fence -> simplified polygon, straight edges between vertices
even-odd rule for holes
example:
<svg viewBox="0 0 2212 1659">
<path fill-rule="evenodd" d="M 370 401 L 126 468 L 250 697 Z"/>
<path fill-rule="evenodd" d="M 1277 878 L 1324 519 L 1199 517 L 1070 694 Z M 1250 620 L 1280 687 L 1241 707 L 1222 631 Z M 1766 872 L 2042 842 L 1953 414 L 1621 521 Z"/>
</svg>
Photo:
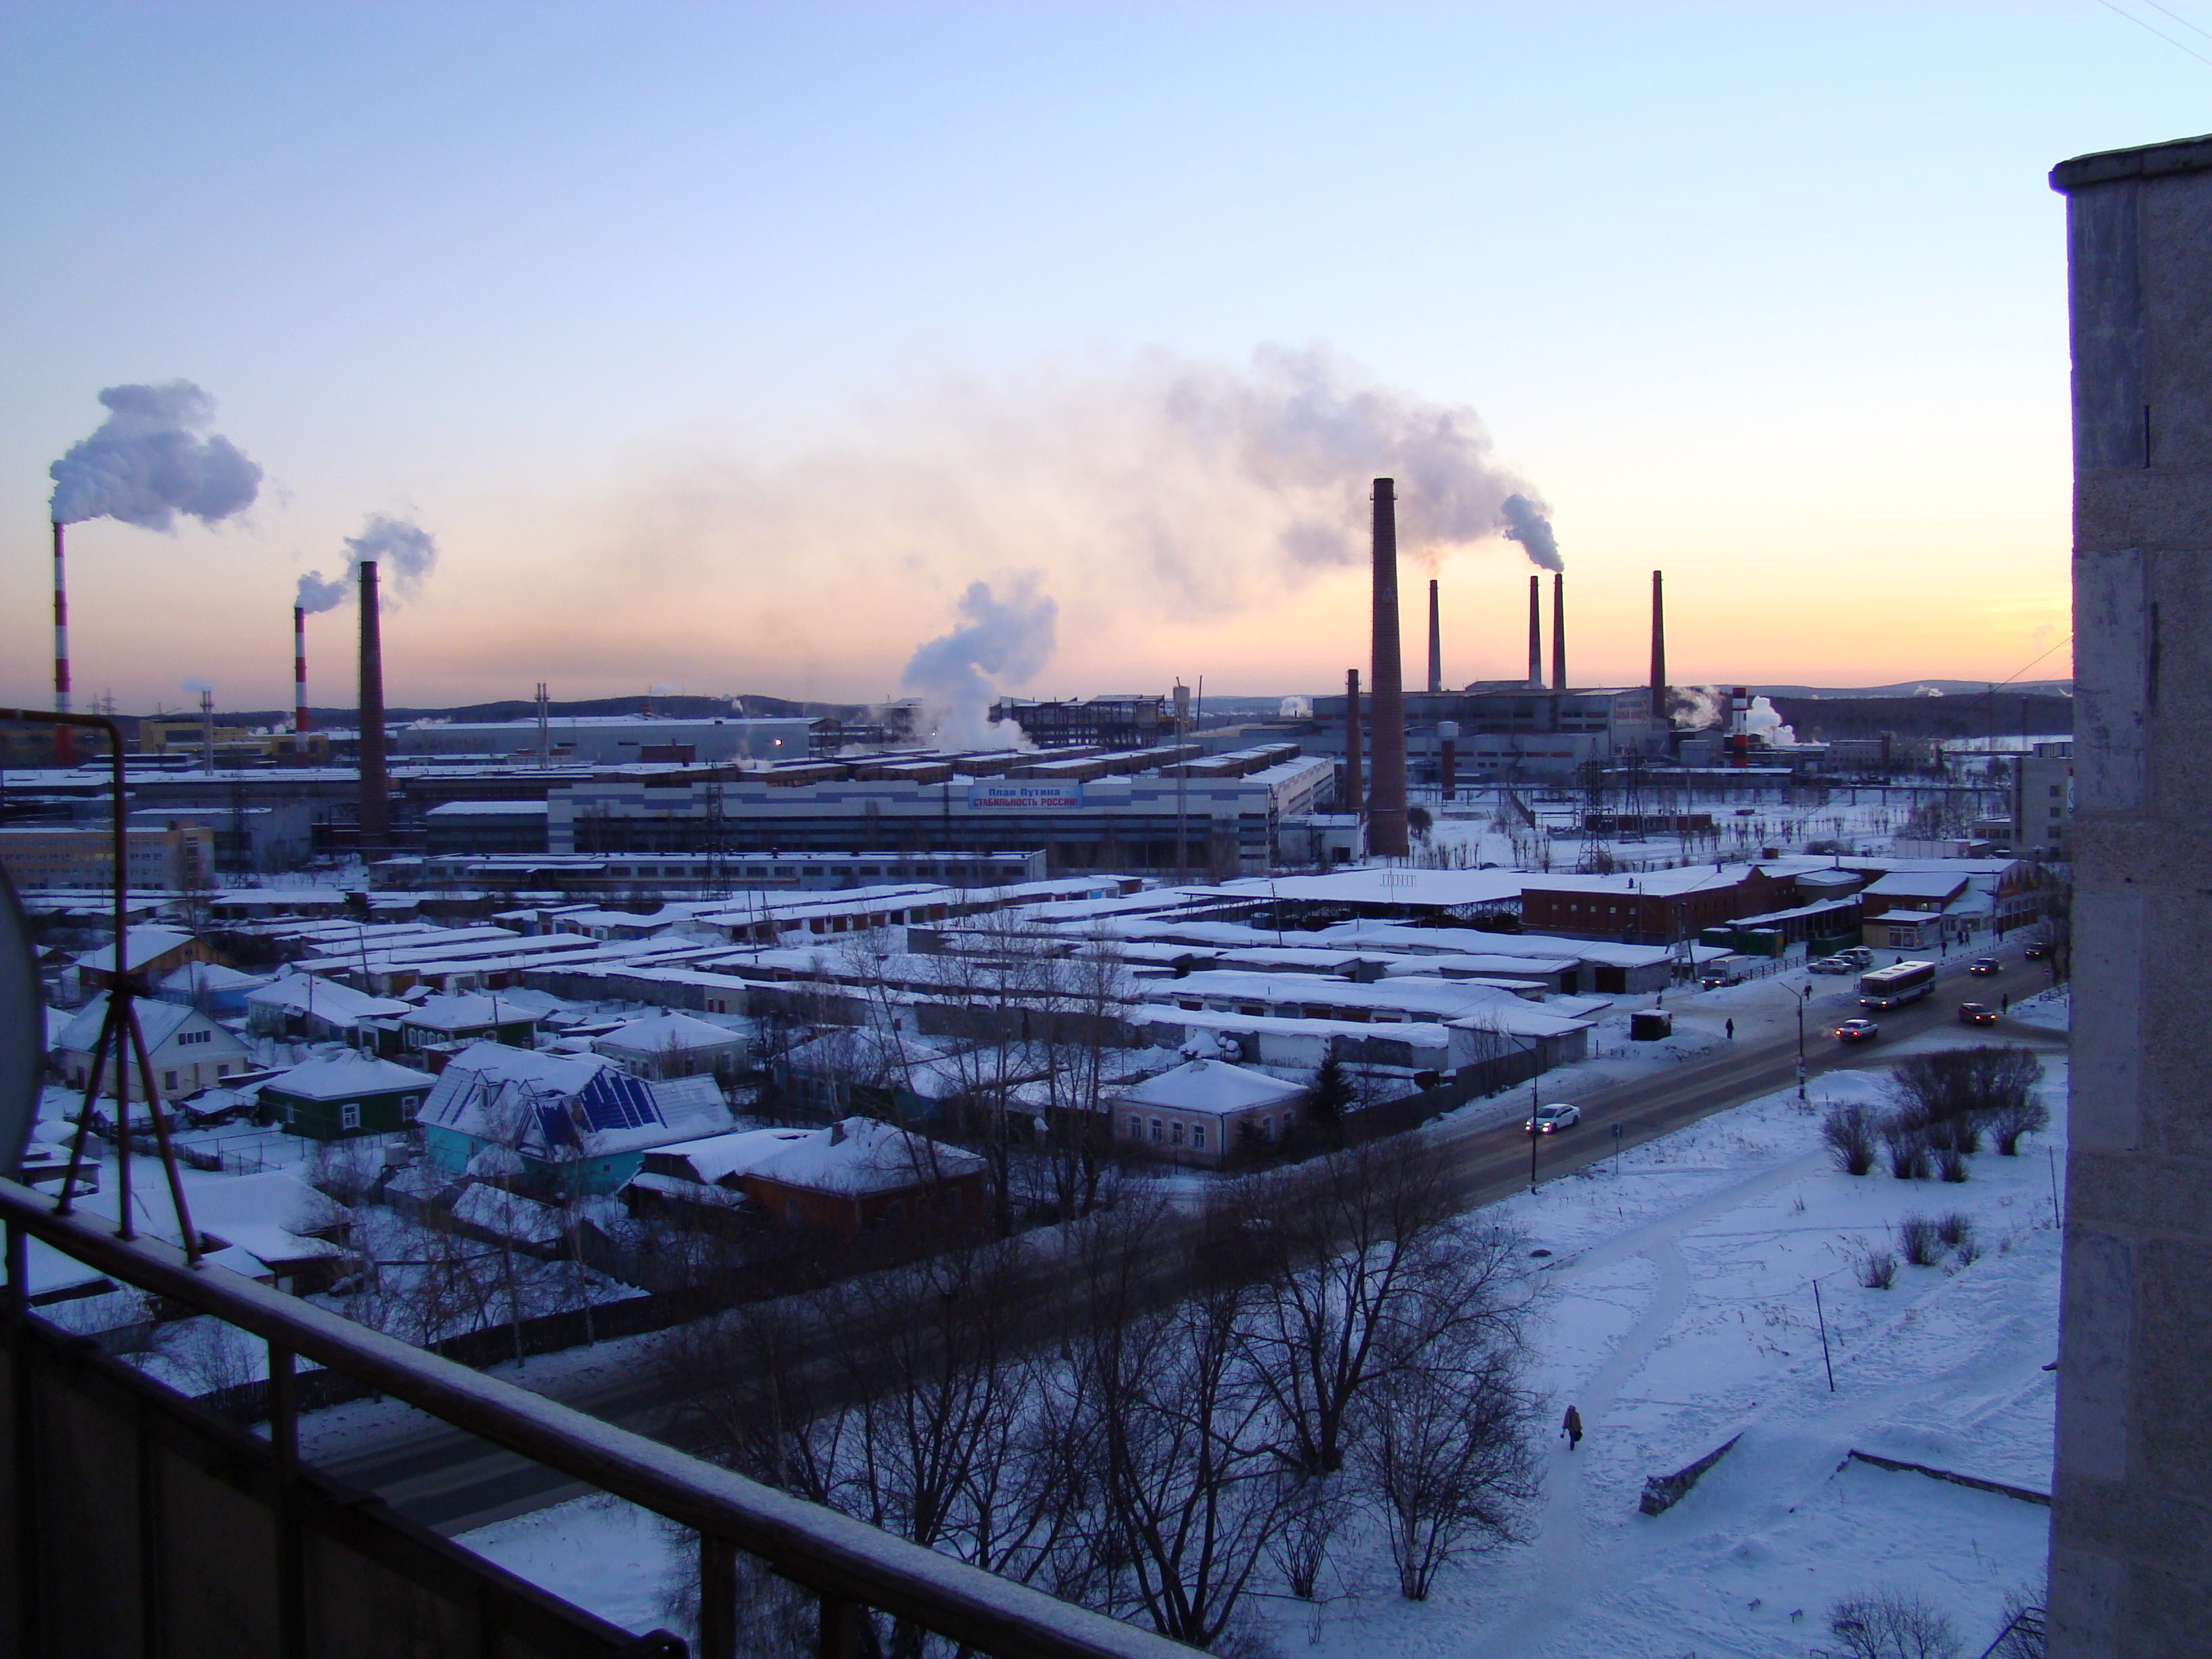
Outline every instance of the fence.
<svg viewBox="0 0 2212 1659">
<path fill-rule="evenodd" d="M 980 1652 L 1049 1659 L 1169 1659 L 1188 1650 L 766 1487 L 391 1338 L 149 1239 L 119 1239 L 97 1218 L 58 1215 L 43 1194 L 0 1180 L 0 1214 L 7 1231 L 9 1359 L 0 1395 L 11 1428 L 0 1463 L 0 1614 L 22 1655 L 146 1651 L 385 1655 L 684 1656 L 686 1644 L 663 1632 L 639 1639 L 518 1579 L 302 1465 L 297 1450 L 301 1355 L 474 1436 L 658 1514 L 697 1534 L 701 1592 L 698 1652 L 708 1659 L 735 1659 L 738 1551 L 820 1599 L 819 1653 L 849 1659 L 867 1644 L 870 1608 Z M 28 1307 L 27 1243 L 33 1237 L 106 1275 L 259 1336 L 269 1344 L 270 1431 L 256 1437 L 55 1329 Z"/>
</svg>

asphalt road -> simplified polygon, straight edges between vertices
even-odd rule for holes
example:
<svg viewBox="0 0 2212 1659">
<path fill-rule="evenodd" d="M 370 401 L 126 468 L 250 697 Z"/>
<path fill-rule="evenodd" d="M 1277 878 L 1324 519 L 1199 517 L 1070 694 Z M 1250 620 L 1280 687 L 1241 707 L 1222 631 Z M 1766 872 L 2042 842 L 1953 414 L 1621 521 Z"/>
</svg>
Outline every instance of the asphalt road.
<svg viewBox="0 0 2212 1659">
<path fill-rule="evenodd" d="M 583 1494 L 592 1489 L 428 1418 L 417 1417 L 337 1458 L 315 1460 L 326 1473 L 359 1490 L 374 1492 L 409 1517 L 442 1533 L 455 1534 Z M 1674 1068 L 1574 1096 L 1584 1115 L 1577 1127 L 1540 1139 L 1535 1149 L 1538 1179 L 1552 1180 L 1713 1114 L 1793 1084 L 1797 1042 L 1794 1025 L 1778 1036 L 1745 1036 Z M 2031 995 L 2050 983 L 2042 964 L 2024 962 L 2021 945 L 1995 950 L 2005 969 L 1994 980 L 1970 977 L 1963 958 L 1940 969 L 1936 991 L 1917 1004 L 1878 1014 L 1881 1035 L 1872 1044 L 1843 1045 L 1831 1034 L 1837 1022 L 1856 1014 L 1855 978 L 1839 976 L 1820 984 L 1804 1020 L 1808 1074 L 1881 1064 L 1905 1038 L 1955 1023 L 1958 1002 Z M 1531 1138 L 1513 1121 L 1443 1142 L 1468 1207 L 1492 1202 L 1528 1186 Z M 546 1391 L 564 1403 L 640 1433 L 665 1435 L 672 1421 L 666 1388 L 642 1362 L 635 1371 Z M 2003 1022 L 1985 1030 L 1986 1039 L 2057 1047 L 2050 1034 Z M 1791 994 L 1778 984 L 1772 1000 Z"/>
</svg>

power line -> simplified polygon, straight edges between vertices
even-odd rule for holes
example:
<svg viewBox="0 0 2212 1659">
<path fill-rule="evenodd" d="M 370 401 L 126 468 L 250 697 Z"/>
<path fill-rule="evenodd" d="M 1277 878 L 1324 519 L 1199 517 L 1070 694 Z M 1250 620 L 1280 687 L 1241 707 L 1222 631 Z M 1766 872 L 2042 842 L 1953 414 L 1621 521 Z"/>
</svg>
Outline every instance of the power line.
<svg viewBox="0 0 2212 1659">
<path fill-rule="evenodd" d="M 2208 58 L 2150 24 L 2146 21 L 2124 9 L 2112 0 L 2099 0 L 2099 3 L 2130 21 L 2209 67 L 2212 67 L 2212 58 Z"/>
<path fill-rule="evenodd" d="M 2057 650 L 2072 643 L 2074 635 L 2070 633 L 2063 639 L 2045 650 L 2004 680 L 1995 684 L 2001 686 L 2010 684 Z"/>
<path fill-rule="evenodd" d="M 2212 30 L 2207 30 L 2155 0 L 2143 0 L 2144 3 L 2195 32 L 2212 40 Z"/>
</svg>

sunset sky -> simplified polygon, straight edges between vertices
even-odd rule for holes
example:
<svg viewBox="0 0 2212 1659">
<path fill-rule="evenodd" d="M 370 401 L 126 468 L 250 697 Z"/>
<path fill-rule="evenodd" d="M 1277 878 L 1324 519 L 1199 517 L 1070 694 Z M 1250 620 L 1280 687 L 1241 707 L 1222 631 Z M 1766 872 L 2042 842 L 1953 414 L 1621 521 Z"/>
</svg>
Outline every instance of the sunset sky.
<svg viewBox="0 0 2212 1659">
<path fill-rule="evenodd" d="M 1016 690 L 1040 696 L 1159 689 L 1177 675 L 1223 692 L 1316 692 L 1365 659 L 1365 573 L 1291 536 L 1294 520 L 1357 530 L 1368 469 L 1309 447 L 1291 464 L 1216 418 L 1289 364 L 1338 398 L 1487 438 L 1482 477 L 1547 501 L 1567 568 L 1573 678 L 1595 684 L 1642 675 L 1648 572 L 1665 568 L 1676 680 L 1855 684 L 2069 674 L 2063 218 L 2044 175 L 2062 157 L 2212 129 L 2212 0 L 1877 5 L 584 4 L 16 4 L 0 17 L 5 402 L 0 408 L 0 697 L 47 701 L 47 465 L 99 423 L 102 386 L 189 379 L 214 396 L 219 431 L 264 469 L 259 500 L 235 520 L 163 533 L 96 520 L 70 532 L 77 694 L 148 711 L 203 676 L 228 708 L 289 703 L 292 587 L 377 514 L 414 521 L 436 538 L 437 568 L 385 624 L 393 703 L 684 690 L 879 698 L 973 581 L 1034 580 L 1057 605 L 1057 650 Z M 1487 534 L 1408 553 L 1409 586 L 1435 562 L 1452 682 L 1519 672 L 1527 559 Z M 350 612 L 310 624 L 314 701 L 350 703 Z"/>
</svg>

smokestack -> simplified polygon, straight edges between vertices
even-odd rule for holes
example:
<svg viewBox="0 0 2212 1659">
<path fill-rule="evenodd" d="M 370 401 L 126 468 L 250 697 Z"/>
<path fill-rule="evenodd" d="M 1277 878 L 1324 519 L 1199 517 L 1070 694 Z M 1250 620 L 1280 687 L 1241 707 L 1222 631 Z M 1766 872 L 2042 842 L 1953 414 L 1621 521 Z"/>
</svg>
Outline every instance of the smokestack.
<svg viewBox="0 0 2212 1659">
<path fill-rule="evenodd" d="M 1373 589 L 1371 725 L 1369 846 L 1370 853 L 1389 858 L 1408 854 L 1405 730 L 1395 538 L 1394 480 L 1385 477 L 1374 480 L 1372 531 Z"/>
<path fill-rule="evenodd" d="M 304 736 L 308 731 L 307 686 L 305 652 L 304 607 L 296 605 L 294 608 L 295 635 L 295 735 Z"/>
<path fill-rule="evenodd" d="M 1654 570 L 1651 578 L 1651 623 L 1650 690 L 1651 718 L 1664 726 L 1668 718 L 1668 695 L 1665 656 L 1662 582 L 1662 573 Z"/>
<path fill-rule="evenodd" d="M 358 567 L 357 586 L 360 611 L 359 708 L 359 842 L 364 858 L 389 850 L 389 809 L 378 595 L 378 565 L 375 560 L 362 560 Z"/>
<path fill-rule="evenodd" d="M 203 769 L 211 774 L 215 769 L 214 695 L 212 689 L 204 687 L 199 693 L 203 732 Z"/>
<path fill-rule="evenodd" d="M 1564 692 L 1567 688 L 1567 678 L 1564 614 L 1564 573 L 1555 573 L 1553 580 L 1553 690 Z"/>
<path fill-rule="evenodd" d="M 1528 624 L 1528 682 L 1532 690 L 1543 687 L 1540 607 L 1540 578 L 1532 574 L 1529 577 Z"/>
<path fill-rule="evenodd" d="M 1442 666 L 1438 582 L 1435 578 L 1429 580 L 1428 691 L 1432 694 L 1441 693 L 1443 689 Z"/>
<path fill-rule="evenodd" d="M 52 521 L 55 712 L 70 712 L 70 698 L 64 570 L 64 533 L 63 522 Z M 53 732 L 55 763 L 65 768 L 74 764 L 73 731 L 68 726 L 57 726 Z"/>
<path fill-rule="evenodd" d="M 1447 720 L 1439 723 L 1437 729 L 1440 745 L 1440 769 L 1441 797 L 1445 803 L 1455 800 L 1455 774 L 1456 744 L 1459 730 L 1456 722 Z"/>
<path fill-rule="evenodd" d="M 1346 800 L 1349 810 L 1356 817 L 1364 811 L 1358 670 L 1347 670 L 1347 709 Z"/>
</svg>

